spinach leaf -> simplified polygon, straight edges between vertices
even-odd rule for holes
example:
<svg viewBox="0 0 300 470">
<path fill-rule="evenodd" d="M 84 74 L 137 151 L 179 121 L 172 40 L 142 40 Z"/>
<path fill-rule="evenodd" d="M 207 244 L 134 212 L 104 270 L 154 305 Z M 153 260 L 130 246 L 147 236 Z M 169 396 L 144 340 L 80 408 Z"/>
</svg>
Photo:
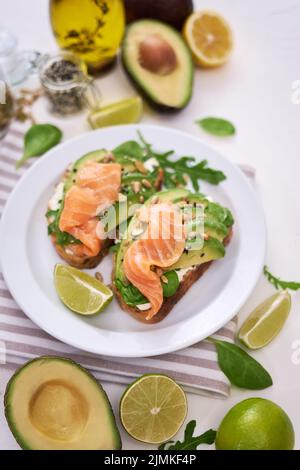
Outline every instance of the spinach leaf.
<svg viewBox="0 0 300 470">
<path fill-rule="evenodd" d="M 271 376 L 260 364 L 241 348 L 236 345 L 229 342 L 213 339 L 210 340 L 215 344 L 217 351 L 219 365 L 224 374 L 225 374 L 232 384 L 238 387 L 253 390 L 259 390 L 267 388 L 273 384 Z"/>
<path fill-rule="evenodd" d="M 134 307 L 141 304 L 148 303 L 148 299 L 132 284 L 126 285 L 123 284 L 121 280 L 117 279 L 116 279 L 115 283 L 117 288 L 120 292 L 126 304 L 132 307 Z"/>
<path fill-rule="evenodd" d="M 32 126 L 25 135 L 24 140 L 24 152 L 22 158 L 17 161 L 16 166 L 17 169 L 21 167 L 29 158 L 33 157 L 37 157 L 42 155 L 61 141 L 62 135 L 61 130 L 54 126 L 50 124 L 38 124 Z"/>
<path fill-rule="evenodd" d="M 135 141 L 128 141 L 113 149 L 113 153 L 117 158 L 118 160 L 118 157 L 131 157 L 131 158 L 140 160 L 143 159 L 144 154 L 144 150 L 143 149 L 139 143 Z"/>
<path fill-rule="evenodd" d="M 196 421 L 194 420 L 188 423 L 186 427 L 184 435 L 184 439 L 182 442 L 178 441 L 174 443 L 174 441 L 170 441 L 166 443 L 164 443 L 159 446 L 159 450 L 197 450 L 198 446 L 202 444 L 206 444 L 210 445 L 215 442 L 216 435 L 216 431 L 211 429 L 199 436 L 193 436 L 194 431 L 196 426 Z"/>
<path fill-rule="evenodd" d="M 54 235 L 55 237 L 55 241 L 58 245 L 63 246 L 71 244 L 81 244 L 81 241 L 78 240 L 74 237 L 66 232 L 62 232 L 59 228 L 60 209 L 54 211 L 52 210 L 51 210 L 46 213 L 46 217 L 51 220 L 51 221 L 48 226 L 48 235 Z"/>
<path fill-rule="evenodd" d="M 276 289 L 282 288 L 283 289 L 289 289 L 295 291 L 299 289 L 300 289 L 300 282 L 288 281 L 284 281 L 279 278 L 275 277 L 274 275 L 270 273 L 267 266 L 264 266 L 264 271 L 263 269 L 264 274 L 267 278 L 270 283 L 273 284 Z"/>
<path fill-rule="evenodd" d="M 161 282 L 162 287 L 163 291 L 163 296 L 166 298 L 173 296 L 176 292 L 179 286 L 180 283 L 177 272 L 173 270 L 164 273 L 164 279 L 165 277 L 167 282 Z"/>
<path fill-rule="evenodd" d="M 221 136 L 219 137 L 234 135 L 236 132 L 235 128 L 233 124 L 227 120 L 220 118 L 213 117 L 209 117 L 196 121 L 197 125 L 198 124 L 207 132 L 216 136 Z"/>
</svg>

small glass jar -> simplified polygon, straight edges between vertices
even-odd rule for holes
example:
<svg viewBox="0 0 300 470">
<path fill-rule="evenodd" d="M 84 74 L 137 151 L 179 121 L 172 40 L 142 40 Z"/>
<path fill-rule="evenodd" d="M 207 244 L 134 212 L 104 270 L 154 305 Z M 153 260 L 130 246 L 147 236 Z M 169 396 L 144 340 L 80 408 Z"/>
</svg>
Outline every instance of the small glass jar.
<svg viewBox="0 0 300 470">
<path fill-rule="evenodd" d="M 5 135 L 14 116 L 14 100 L 12 95 L 8 87 L 4 81 L 0 79 L 0 139 L 2 139 Z"/>
<path fill-rule="evenodd" d="M 61 115 L 67 115 L 79 112 L 86 107 L 93 109 L 98 108 L 100 103 L 100 93 L 98 89 L 94 84 L 87 72 L 87 68 L 84 62 L 71 52 L 64 51 L 60 53 L 52 55 L 45 55 L 41 60 L 39 66 L 39 76 L 43 89 L 51 104 L 51 112 Z"/>
</svg>

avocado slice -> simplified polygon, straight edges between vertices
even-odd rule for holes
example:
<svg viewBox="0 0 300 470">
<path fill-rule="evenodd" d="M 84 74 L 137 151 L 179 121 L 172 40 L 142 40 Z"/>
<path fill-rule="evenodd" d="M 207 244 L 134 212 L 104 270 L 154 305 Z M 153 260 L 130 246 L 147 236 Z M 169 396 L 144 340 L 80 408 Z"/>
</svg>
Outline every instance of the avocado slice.
<svg viewBox="0 0 300 470">
<path fill-rule="evenodd" d="M 177 110 L 184 108 L 188 103 L 192 95 L 194 68 L 193 62 L 188 48 L 179 33 L 171 27 L 158 21 L 145 19 L 134 22 L 129 25 L 123 44 L 122 53 L 122 60 L 126 71 L 133 82 L 151 104 L 162 109 Z"/>
<path fill-rule="evenodd" d="M 225 248 L 223 244 L 219 240 L 211 238 L 204 242 L 202 249 L 198 250 L 193 250 L 183 253 L 178 261 L 167 269 L 168 270 L 184 269 L 199 265 L 210 261 L 222 258 L 225 256 Z"/>
<path fill-rule="evenodd" d="M 13 435 L 22 448 L 28 450 L 110 450 L 121 449 L 121 440 L 110 403 L 102 387 L 90 373 L 78 364 L 66 358 L 51 356 L 45 356 L 30 361 L 19 369 L 10 380 L 7 386 L 4 401 L 6 418 Z"/>
</svg>

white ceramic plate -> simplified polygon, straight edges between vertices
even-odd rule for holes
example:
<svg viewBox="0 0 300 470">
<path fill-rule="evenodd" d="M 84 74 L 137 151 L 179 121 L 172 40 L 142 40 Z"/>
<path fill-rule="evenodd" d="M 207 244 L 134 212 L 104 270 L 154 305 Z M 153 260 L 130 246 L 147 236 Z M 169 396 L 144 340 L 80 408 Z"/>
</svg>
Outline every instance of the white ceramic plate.
<svg viewBox="0 0 300 470">
<path fill-rule="evenodd" d="M 142 357 L 161 354 L 184 348 L 214 333 L 235 315 L 251 293 L 262 270 L 265 251 L 265 228 L 262 208 L 252 187 L 240 170 L 230 162 L 192 136 L 168 128 L 140 125 L 130 125 L 103 129 L 88 133 L 58 146 L 34 164 L 17 185 L 10 197 L 3 214 L 1 226 L 1 256 L 4 277 L 13 296 L 28 317 L 48 333 L 62 341 L 83 350 L 104 355 L 124 357 Z M 215 262 L 199 281 L 189 291 L 162 322 L 154 325 L 145 325 L 136 321 L 120 309 L 116 301 L 97 317 L 85 318 L 74 314 L 62 305 L 56 294 L 53 281 L 53 270 L 56 263 L 61 261 L 48 238 L 45 216 L 48 201 L 66 166 L 87 152 L 104 147 L 110 149 L 127 140 L 135 139 L 137 129 L 141 130 L 147 140 L 152 143 L 160 150 L 174 149 L 178 155 L 192 155 L 199 159 L 207 159 L 211 167 L 222 170 L 228 178 L 218 186 L 201 183 L 201 190 L 232 210 L 235 218 L 234 235 L 224 259 Z M 109 282 L 112 268 L 110 255 L 96 268 L 103 273 L 105 281 Z"/>
</svg>

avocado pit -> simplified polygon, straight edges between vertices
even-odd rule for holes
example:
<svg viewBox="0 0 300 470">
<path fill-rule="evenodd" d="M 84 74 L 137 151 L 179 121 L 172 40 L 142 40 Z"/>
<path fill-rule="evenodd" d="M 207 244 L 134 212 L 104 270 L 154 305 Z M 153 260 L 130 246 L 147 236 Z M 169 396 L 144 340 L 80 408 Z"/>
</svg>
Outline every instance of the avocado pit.
<svg viewBox="0 0 300 470">
<path fill-rule="evenodd" d="M 60 441 L 71 441 L 77 438 L 82 434 L 88 419 L 89 411 L 87 403 L 85 399 L 78 390 L 61 380 L 54 380 L 43 383 L 37 390 L 30 401 L 29 410 L 30 419 L 33 426 L 46 436 L 52 439 Z"/>
<path fill-rule="evenodd" d="M 171 74 L 175 70 L 177 66 L 177 58 L 173 48 L 168 42 L 156 34 L 150 34 L 140 43 L 139 48 L 139 60 L 142 67 L 151 72 L 155 74 L 163 76 Z"/>
</svg>

